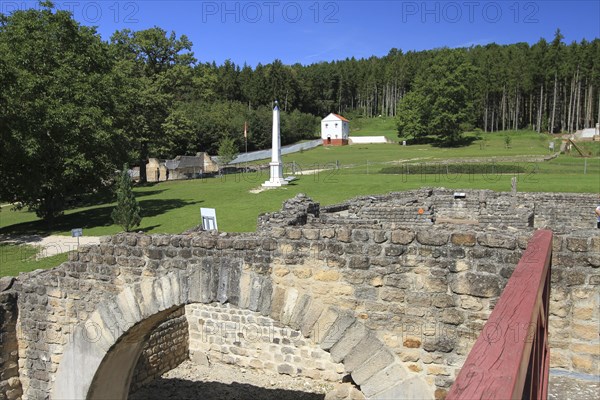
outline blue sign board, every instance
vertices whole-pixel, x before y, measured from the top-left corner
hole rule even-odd
[[[72,237],[79,237],[83,236],[83,229],[81,228],[76,228],[71,230]]]

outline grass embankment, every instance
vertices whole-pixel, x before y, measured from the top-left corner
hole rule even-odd
[[[38,269],[45,269],[54,267],[66,261],[68,257],[67,253],[60,254],[35,260],[40,249],[33,246],[0,243],[0,277],[5,276],[16,276],[21,272],[29,272]]]

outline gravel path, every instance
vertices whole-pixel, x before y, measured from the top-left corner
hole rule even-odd
[[[323,400],[327,392],[331,391],[335,387],[332,383],[312,380],[307,378],[299,378],[221,364],[209,367],[197,365],[188,360],[184,362],[158,379],[128,397],[133,400],[153,400],[172,399],[182,400],[189,399],[220,400]]]
[[[6,243],[23,244],[41,248],[41,249],[37,256],[37,259],[52,256],[58,254],[76,250],[78,246],[78,242],[77,238],[68,236],[52,235],[48,236],[32,235],[0,235],[0,243]],[[79,245],[100,244],[100,237],[92,236],[83,236],[79,238]]]
[[[580,379],[584,376],[578,376],[579,374],[570,373],[558,374],[552,370],[549,379],[549,387],[548,400],[595,400],[600,399],[600,376],[585,376],[585,379]]]
[[[326,394],[334,390],[337,386],[329,382],[317,381],[306,378],[299,378],[237,367],[232,365],[219,364],[208,367],[196,365],[190,361],[186,361],[170,371],[128,397],[132,400],[160,400],[165,399],[182,400],[193,399],[214,400],[322,400],[326,399]],[[572,374],[557,374],[552,372],[549,379],[549,400],[596,400],[600,398],[600,377],[586,376],[584,380]],[[343,385],[337,385],[338,390]]]

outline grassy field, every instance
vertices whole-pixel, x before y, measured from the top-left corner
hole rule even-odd
[[[33,246],[8,244],[4,243],[0,243],[0,277],[5,276],[17,276],[19,272],[29,272],[38,269],[44,269],[56,266],[67,260],[67,254],[65,253],[36,260],[35,257],[39,250]]]
[[[484,134],[485,140],[478,140],[467,146],[459,148],[441,148],[424,145],[401,146],[397,144],[371,145],[319,148],[282,157],[287,171],[291,173],[291,162],[295,163],[297,170],[320,170],[312,175],[303,175],[284,188],[250,194],[251,189],[258,188],[268,177],[268,171],[264,171],[188,181],[175,181],[137,187],[135,192],[143,213],[142,223],[138,230],[150,233],[178,233],[198,225],[200,221],[199,208],[204,207],[216,208],[220,231],[255,231],[257,217],[260,213],[279,210],[283,201],[299,193],[304,193],[325,205],[336,203],[356,196],[414,189],[422,187],[476,188],[510,191],[512,173],[501,173],[497,171],[518,171],[518,190],[534,192],[600,192],[600,158],[582,158],[563,155],[549,162],[529,163],[526,157],[515,163],[519,168],[504,167],[490,170],[490,157],[547,155],[550,137],[532,132],[511,132],[511,148],[505,148],[504,134]],[[12,211],[10,206],[3,206],[0,215],[0,234],[58,234],[69,235],[72,228],[83,228],[85,236],[97,236],[117,233],[122,229],[112,224],[110,215],[115,203],[103,203],[67,210],[50,228],[30,211]],[[53,262],[57,264],[64,260],[60,258],[32,262],[27,250],[20,249],[19,263],[13,256],[3,256],[0,268],[2,276],[7,271],[28,270],[40,268]],[[484,160],[479,169],[457,172],[452,169],[447,175],[442,165],[444,160],[475,158]],[[419,164],[440,163],[440,173],[418,173]],[[401,165],[400,173],[384,174],[381,169]],[[331,169],[337,160],[341,169]],[[5,253],[12,254],[12,250],[7,246]]]
[[[391,117],[378,117],[376,118],[355,118],[350,123],[351,130],[350,132],[350,136],[384,136],[395,143],[399,141],[395,118]]]
[[[305,169],[318,169],[338,162],[342,165],[349,165],[370,162],[412,161],[426,162],[443,160],[448,159],[526,156],[530,155],[541,156],[550,154],[548,147],[550,141],[555,141],[555,147],[559,149],[559,140],[545,134],[541,134],[531,131],[510,131],[505,134],[487,133],[481,134],[481,139],[475,139],[468,145],[462,147],[450,148],[436,147],[429,144],[402,146],[398,144],[374,144],[343,146],[321,146],[311,150],[285,155],[282,160],[286,163],[295,162]],[[509,135],[512,139],[510,148],[506,148],[504,141],[505,135]],[[269,159],[256,161],[250,164],[267,164]],[[473,138],[477,137],[473,132],[466,136]]]

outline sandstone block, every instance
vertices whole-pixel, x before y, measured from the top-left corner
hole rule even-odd
[[[381,231],[377,230],[379,231],[375,231],[372,233],[373,239],[374,242],[380,244],[386,242],[388,239],[385,231]]]
[[[351,230],[350,230],[346,228],[338,228],[340,229],[336,229],[336,235],[339,241],[344,242],[350,242],[351,240],[351,234],[352,234]]]
[[[477,237],[479,244],[487,247],[496,248],[502,248],[514,250],[517,246],[515,237],[495,234],[482,234]]]
[[[295,307],[290,320],[289,323],[292,328],[297,330],[301,328],[302,322],[305,316],[309,309],[309,306],[312,300],[308,294],[303,294],[300,298]]]
[[[448,324],[455,325],[459,325],[463,323],[465,319],[463,313],[458,310],[454,308],[449,308],[451,309],[446,309],[442,312],[441,321]]]
[[[279,286],[275,286],[273,293],[271,304],[271,311],[270,316],[274,319],[278,321],[280,317],[285,303],[286,291],[284,287]]]
[[[454,349],[456,344],[454,338],[450,337],[441,336],[426,339],[423,344],[424,349],[429,352],[439,352],[448,353]]]
[[[424,245],[436,246],[440,246],[448,243],[449,235],[446,233],[427,230],[422,230],[417,233],[417,241]]]
[[[335,236],[335,230],[331,228],[324,228],[326,229],[321,229],[320,236],[323,238],[334,238]]]
[[[451,272],[460,272],[469,270],[471,267],[467,261],[463,260],[456,260],[455,262],[450,264],[449,268]]]
[[[289,239],[296,240],[301,238],[302,236],[302,230],[297,228],[287,228],[286,231],[286,237]]]
[[[600,356],[600,344],[596,343],[595,344],[585,343],[579,343],[575,344],[571,344],[570,349],[575,353],[581,355]]]
[[[193,351],[195,352],[190,352],[190,357],[191,361],[198,365],[203,366],[209,367],[210,363],[208,358],[205,352],[199,351]]]
[[[578,339],[587,340],[598,340],[600,327],[597,323],[595,324],[586,324],[572,323],[572,336]]]
[[[295,375],[295,368],[289,364],[281,364],[277,366],[277,371],[279,374],[283,374],[292,376]]]
[[[415,237],[415,233],[411,231],[405,230],[393,230],[392,233],[391,238],[391,242],[395,244],[407,245],[413,241]]]
[[[364,339],[368,332],[367,328],[362,323],[355,321],[347,330],[339,341],[331,348],[330,353],[334,362],[340,362],[358,345],[360,341]]]
[[[384,246],[384,252],[385,256],[389,256],[396,257],[402,255],[406,250],[407,249],[403,246],[394,245]]]
[[[352,238],[354,241],[361,242],[365,242],[369,240],[369,235],[367,231],[365,230],[359,229],[355,229],[352,234]]]
[[[313,336],[315,339],[319,329],[318,326],[315,329],[315,325],[323,312],[323,307],[321,303],[317,301],[311,301],[310,305],[308,309],[305,313],[301,323],[300,328],[303,336],[306,337]]]
[[[351,256],[349,261],[348,263],[348,267],[354,269],[368,269],[370,264],[369,263],[369,258],[365,256]]]
[[[432,375],[439,375],[450,376],[450,371],[446,368],[442,366],[438,365],[429,365],[427,368],[427,374]]]
[[[374,375],[393,363],[394,359],[393,355],[386,349],[381,349],[364,362],[356,369],[351,374],[353,380],[359,385],[361,385]]]
[[[576,354],[578,355],[573,355],[572,360],[573,367],[576,371],[590,374],[595,372],[594,369],[594,364],[591,356],[584,355],[580,355]]]
[[[567,286],[580,285],[585,284],[586,274],[583,272],[572,269],[565,273],[564,272],[562,277]]]
[[[323,270],[316,272],[314,276],[314,279],[318,281],[327,281],[325,282],[335,281],[339,280],[340,276],[339,272],[335,270]]]
[[[467,272],[457,276],[450,280],[450,287],[453,292],[459,294],[466,294],[481,297],[486,297],[486,298],[499,296],[501,292],[500,286],[501,282],[498,276],[488,274],[480,273]]]
[[[406,370],[400,365],[395,363],[375,374],[364,383],[361,386],[361,390],[365,396],[369,398],[376,394],[396,385],[399,382],[405,379],[407,374]]]
[[[419,348],[421,345],[421,340],[417,338],[409,337],[408,337],[403,340],[403,346],[409,348]]]
[[[550,368],[563,368],[567,369],[571,367],[570,352],[552,348],[550,354]]]
[[[409,370],[413,372],[418,373],[422,371],[423,370],[422,367],[417,364],[409,364],[408,367]]]
[[[575,237],[569,237],[567,238],[566,239],[566,244],[567,249],[568,249],[575,252],[584,252],[588,250],[588,246],[587,243],[588,239],[587,238]]]
[[[280,322],[285,325],[288,325],[291,319],[296,305],[296,301],[298,300],[299,294],[298,290],[294,288],[289,288],[286,292],[285,301],[282,310],[280,318]]]
[[[348,328],[355,322],[355,318],[351,314],[343,312],[336,311],[334,311],[338,314],[336,319],[330,326],[325,334],[319,342],[320,346],[323,350],[330,350],[342,337]],[[326,326],[325,324],[320,326]]]
[[[474,246],[476,243],[476,238],[475,234],[471,233],[453,233],[451,236],[451,242],[456,245],[463,246]]]
[[[406,291],[402,289],[399,289],[391,287],[383,287],[380,294],[382,300],[388,302],[403,302],[406,296]]]
[[[368,333],[359,343],[358,345],[353,348],[343,360],[344,366],[347,372],[351,372],[359,367],[376,353],[383,347],[383,343],[372,334]]]
[[[297,267],[293,269],[292,268],[292,272],[297,278],[302,279],[306,279],[311,277],[312,275],[312,269],[308,267]]]
[[[432,385],[427,383],[422,377],[414,376],[401,382],[390,388],[378,393],[371,398],[374,400],[405,399],[431,399],[433,396],[431,392],[433,392]]]
[[[315,240],[319,239],[319,237],[320,233],[318,229],[302,229],[302,234],[304,237],[305,238],[309,240]]]
[[[149,259],[153,259],[157,260],[162,259],[163,255],[163,250],[159,249],[155,247],[151,247],[144,249],[144,255],[148,257]]]

